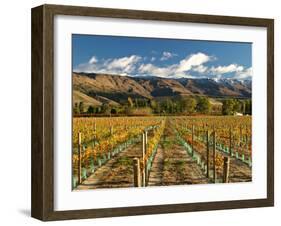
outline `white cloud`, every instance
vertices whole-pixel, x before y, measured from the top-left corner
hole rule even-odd
[[[229,64],[231,65],[212,67],[210,68],[207,73],[211,74],[208,76],[216,79],[225,78],[229,78],[241,80],[250,79],[252,78],[252,67],[246,68],[240,65],[234,64]]]
[[[148,64],[141,64],[139,68],[138,69],[138,73],[142,75],[157,76],[157,77],[168,78],[179,78],[183,77],[188,78],[193,78],[195,77],[191,75],[186,73],[176,73],[177,65],[174,65],[176,64],[166,67],[159,67],[150,63]]]
[[[157,59],[154,57],[149,58],[150,63],[143,63],[146,61],[145,58],[137,55],[126,56],[118,58],[99,59],[95,56],[91,57],[88,62],[79,65],[73,70],[76,72],[94,73],[115,74],[126,76],[126,75],[137,76],[143,76],[147,75],[168,78],[178,78],[182,77],[189,78],[211,78],[215,79],[226,78],[233,78],[242,80],[245,79],[251,79],[252,75],[252,68],[244,68],[243,66],[236,64],[223,65],[208,67],[203,64],[212,61],[216,59],[214,56],[210,56],[200,52],[189,55],[177,63],[166,66],[158,66],[152,63]]]
[[[165,51],[162,53],[162,57],[159,59],[162,61],[164,61],[174,57],[178,55],[167,51]]]
[[[142,74],[151,75],[161,77],[169,77],[173,72],[172,68],[170,67],[159,67],[154,65],[150,63],[148,64],[141,64],[139,68],[138,67],[138,72]]]
[[[178,63],[163,67],[160,67],[151,63],[145,64],[139,64],[145,59],[140,56],[134,55],[111,59],[111,58],[104,60],[105,59],[99,60],[96,56],[92,56],[88,62],[83,64],[78,65],[74,70],[76,72],[96,73],[117,74],[123,75],[132,74],[149,75],[163,77],[192,77],[192,75],[186,73],[192,69],[198,72],[202,73],[207,70],[203,64],[208,61],[212,60],[212,57],[200,52],[188,56],[182,60]],[[163,52],[163,56],[168,57],[174,56],[175,54],[168,52]],[[156,60],[156,57],[151,57],[150,61],[152,62]]]
[[[203,73],[207,71],[208,67],[207,67],[203,65],[198,65],[200,66],[197,66],[191,69],[194,71],[202,74]]]
[[[207,67],[203,66],[204,63],[213,59],[212,57],[200,52],[199,53],[188,55],[185,59],[181,60],[178,64],[174,64],[169,66],[163,67],[159,67],[150,63],[148,64],[142,64],[138,69],[138,73],[162,77],[195,77],[187,73],[187,72],[194,68],[195,72],[196,70],[200,70],[202,73],[207,70]]]
[[[252,67],[250,67],[242,71],[237,72],[234,76],[233,78],[241,80],[250,79],[252,78],[252,72],[253,74],[252,69]]]
[[[210,68],[210,72],[214,74],[223,74],[235,72],[241,72],[245,69],[244,68],[243,66],[240,66],[236,64],[231,64],[227,66],[222,66],[212,67]]]
[[[129,57],[125,57],[112,60],[107,66],[108,69],[111,70],[117,69],[118,70],[122,70],[123,73],[131,73],[135,68],[135,64],[141,60],[141,57],[136,55],[132,55]]]
[[[189,71],[192,67],[201,65],[213,59],[212,58],[212,57],[200,52],[198,53],[189,55],[189,56],[182,60],[180,62],[177,69],[177,72],[184,72]]]
[[[97,56],[92,56],[88,63],[91,64],[97,63],[98,61],[99,60],[95,57]]]
[[[94,56],[86,63],[78,65],[74,70],[75,72],[96,73],[117,74],[123,75],[127,75],[128,73],[132,73],[136,68],[136,64],[141,61],[142,57],[135,55],[130,55],[132,56],[118,58],[102,60],[100,61]]]

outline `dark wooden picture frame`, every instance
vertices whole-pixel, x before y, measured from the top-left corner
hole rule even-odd
[[[156,214],[195,211],[228,209],[258,207],[274,206],[274,19],[268,19],[237,17],[204,15],[130,10],[68,6],[52,5],[43,5],[32,9],[32,190],[31,211],[32,217],[45,221],[56,220],[107,217],[152,214]],[[96,209],[61,211],[54,211],[54,113],[54,61],[54,15],[88,16],[147,20],[164,21],[188,22],[214,24],[233,25],[263,27],[267,29],[267,198],[263,199],[255,199],[232,201],[204,202],[205,203],[187,203],[163,205]]]

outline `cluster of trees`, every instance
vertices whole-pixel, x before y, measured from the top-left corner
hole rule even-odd
[[[85,106],[83,102],[75,103],[74,106],[74,114],[85,114],[83,113],[92,114],[129,114],[136,115],[163,114],[161,115],[170,114],[195,114],[193,113],[202,114],[214,114],[233,115],[237,113],[240,113],[244,115],[247,114],[251,115],[252,111],[252,104],[251,100],[226,99],[222,100],[222,106],[212,105],[208,97],[201,97],[197,96],[197,97],[169,98],[161,100],[152,100],[137,98],[134,99],[130,97],[127,100],[127,101],[118,106],[114,106],[104,103],[100,106]]]
[[[75,103],[74,106],[73,110],[74,114],[85,114],[83,113],[92,114],[100,114],[113,113],[111,114],[117,113],[117,112],[116,108],[111,107],[110,105],[105,103],[100,106],[90,106],[86,107],[84,104],[84,102],[78,102],[80,103]]]
[[[74,114],[78,114],[85,113],[85,111],[84,102],[78,102],[80,103],[75,103],[74,106],[73,110]]]
[[[252,102],[251,100],[247,100],[229,99],[225,99],[227,100],[223,100],[222,113],[224,115],[233,115],[236,113],[240,113],[244,115],[249,114],[247,115],[251,115],[252,113]]]
[[[186,98],[176,99],[168,99],[159,102],[154,100],[151,101],[151,107],[153,111],[153,113],[160,114],[176,114],[180,113],[187,114],[192,114],[196,112],[205,114],[210,113],[211,107],[210,100],[206,97],[200,97],[196,98],[192,97],[184,97]]]
[[[179,98],[175,99],[167,98],[163,100],[153,100],[137,98],[133,99],[130,97],[128,97],[127,101],[123,103],[119,106],[112,106],[108,104],[104,103],[100,106],[91,106],[85,107],[84,102],[74,103],[74,114],[81,114],[85,113],[92,114],[110,114],[108,113],[114,114],[118,113],[123,114],[180,114],[178,113],[187,114],[192,114],[196,112],[199,113],[206,114],[210,113],[211,109],[211,105],[209,99],[206,97],[196,97],[198,98],[191,97]]]

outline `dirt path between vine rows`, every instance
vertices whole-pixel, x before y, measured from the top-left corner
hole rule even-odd
[[[163,169],[163,163],[164,159],[163,152],[163,148],[160,146],[159,146],[156,153],[152,166],[149,176],[148,186],[158,186],[162,185]]]
[[[82,190],[98,188],[108,188],[133,187],[133,157],[141,157],[142,155],[141,143],[136,143],[138,144],[132,145],[125,150],[121,152],[111,159],[104,165],[100,167],[80,185],[79,184],[74,190]]]
[[[148,185],[151,186],[177,185],[196,184],[203,184],[208,183],[208,179],[206,177],[203,172],[194,160],[189,156],[184,148],[180,145],[178,143],[175,132],[173,131],[172,126],[167,122],[163,135],[154,160],[152,166],[151,172],[150,172]]]
[[[229,182],[248,182],[252,181],[252,168],[247,165],[241,161],[233,157],[230,158],[229,178]],[[222,176],[222,171],[221,174]]]

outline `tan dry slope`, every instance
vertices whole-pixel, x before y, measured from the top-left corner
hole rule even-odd
[[[110,103],[107,101],[113,101],[121,104],[127,101],[128,97],[134,98],[139,98],[152,99],[172,97],[174,98],[192,95],[199,95],[211,97],[234,97],[251,98],[251,87],[248,83],[235,80],[224,79],[222,80],[216,80],[204,78],[198,79],[193,79],[185,78],[177,79],[154,77],[150,76],[144,77],[133,77],[117,75],[103,74],[99,74],[73,73],[73,89],[82,93],[102,103]],[[107,100],[101,99],[106,98]]]
[[[79,91],[75,90],[73,90],[73,106],[76,103],[83,102],[85,106],[101,106],[102,104],[101,102]]]
[[[105,93],[112,93],[110,94],[119,93],[125,93],[129,95],[136,95],[147,98],[152,98],[149,92],[137,82],[129,77],[126,76],[110,75],[99,74],[95,75],[96,74],[90,75],[92,74],[85,75],[81,74],[73,73],[73,86],[74,90],[78,90],[84,93],[98,93],[96,94]]]
[[[105,97],[100,96],[96,96],[95,98],[89,96],[79,91],[75,90],[73,90],[73,106],[76,103],[83,102],[85,106],[100,106],[104,103],[108,104],[112,106],[117,106],[120,105],[116,102]]]

